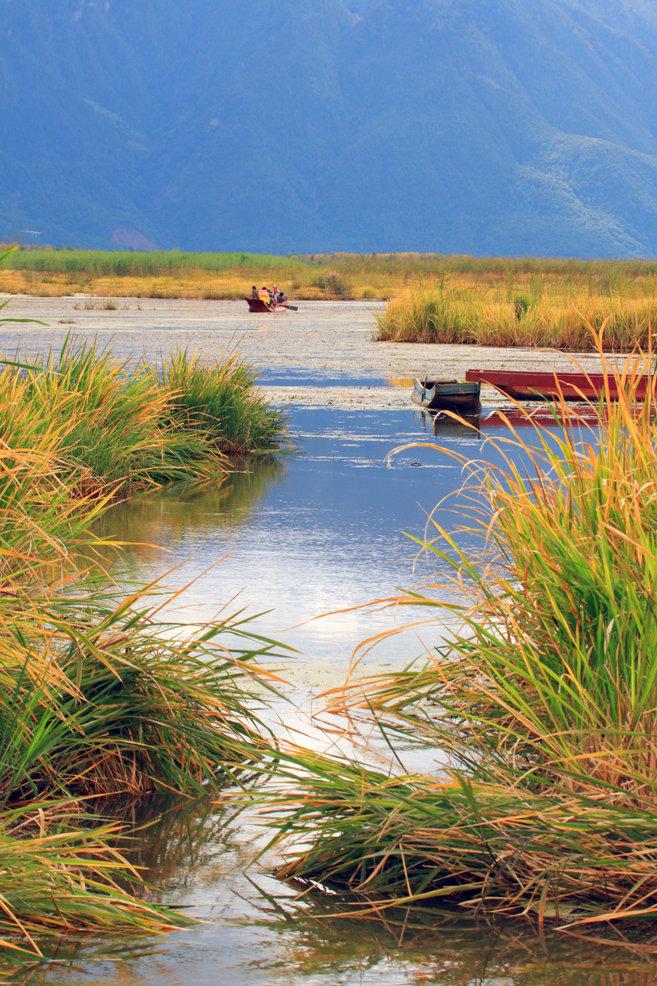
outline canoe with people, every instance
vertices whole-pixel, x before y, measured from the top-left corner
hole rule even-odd
[[[249,311],[253,313],[257,313],[291,311],[298,311],[297,307],[290,304],[284,292],[275,285],[272,287],[263,286],[260,290],[253,284],[251,291],[251,296],[245,299],[249,307]]]

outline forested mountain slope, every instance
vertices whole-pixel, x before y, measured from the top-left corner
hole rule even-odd
[[[657,254],[657,11],[645,0],[335,0],[250,0],[238,4],[212,0],[0,0],[0,238],[108,247],[112,241],[198,249],[335,250],[418,250],[608,256]]]

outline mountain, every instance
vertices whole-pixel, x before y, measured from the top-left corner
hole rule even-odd
[[[241,0],[27,0],[0,0],[0,238],[75,245],[283,251],[356,250],[433,250],[448,252],[598,256],[644,256],[657,254],[657,10],[652,0],[363,0]]]

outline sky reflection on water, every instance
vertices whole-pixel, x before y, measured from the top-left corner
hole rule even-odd
[[[363,638],[395,625],[399,613],[360,610],[322,620],[311,619],[323,611],[355,606],[428,578],[435,568],[401,532],[422,536],[427,513],[462,482],[462,469],[455,460],[428,449],[411,448],[389,462],[391,449],[414,440],[435,440],[430,422],[418,412],[299,409],[292,412],[291,427],[299,448],[298,454],[258,462],[222,485],[200,491],[171,490],[133,500],[107,516],[106,531],[121,539],[151,543],[121,552],[121,567],[130,579],[146,580],[183,562],[166,580],[174,588],[205,572],[176,606],[179,615],[192,620],[208,619],[225,607],[269,612],[258,620],[258,629],[296,647],[302,653],[284,662],[294,706],[287,706],[285,722],[314,738],[303,705],[310,694],[344,680],[352,650]],[[218,983],[395,986],[410,983],[493,986],[580,986],[644,986],[657,981],[655,969],[646,958],[561,937],[543,940],[521,923],[497,929],[438,912],[390,913],[383,923],[325,919],[325,915],[346,905],[322,896],[296,904],[294,890],[271,878],[271,859],[248,869],[264,835],[249,813],[236,817],[207,803],[173,811],[136,839],[134,854],[166,901],[188,905],[209,923],[160,939],[141,942],[105,941],[76,952],[67,945],[47,971],[35,971],[29,982],[214,986]],[[496,458],[486,438],[504,432],[501,424],[477,433],[443,421],[437,438],[444,447],[477,458]],[[439,628],[427,629],[420,634],[396,638],[369,658],[370,669],[405,663],[441,636]],[[440,519],[453,523],[445,505]]]

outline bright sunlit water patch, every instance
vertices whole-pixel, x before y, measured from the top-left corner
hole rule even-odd
[[[290,426],[298,448],[294,455],[252,462],[225,483],[194,491],[169,490],[139,497],[109,513],[104,523],[106,534],[139,544],[122,551],[113,566],[129,580],[150,580],[170,568],[167,584],[176,589],[197,578],[176,605],[176,615],[195,621],[208,620],[225,607],[259,613],[257,629],[299,650],[283,663],[290,702],[275,705],[279,731],[317,746],[329,742],[317,722],[309,718],[311,695],[344,681],[352,652],[361,640],[408,620],[408,613],[353,608],[435,577],[441,562],[427,559],[402,532],[422,538],[429,513],[443,500],[436,517],[450,527],[457,523],[452,496],[464,479],[460,463],[429,448],[413,447],[391,457],[394,448],[418,441],[436,442],[475,461],[499,458],[487,439],[508,434],[500,420],[483,421],[480,432],[442,419],[435,434],[433,420],[418,412],[302,409],[291,412]],[[343,911],[349,904],[323,896],[296,902],[294,890],[271,877],[271,857],[252,863],[267,838],[251,814],[221,810],[209,803],[171,810],[159,823],[136,837],[135,858],[167,902],[185,905],[208,922],[162,939],[139,942],[109,939],[77,949],[63,942],[55,964],[29,978],[32,983],[214,986],[218,983],[401,986],[410,983],[567,986],[648,983],[652,968],[643,961],[563,938],[540,940],[524,925],[490,929],[455,914],[421,911],[388,914],[384,923],[326,919],[327,911]],[[401,666],[439,641],[444,629],[436,625],[394,638],[367,658],[368,671]],[[347,609],[339,615],[316,620],[322,612]]]

